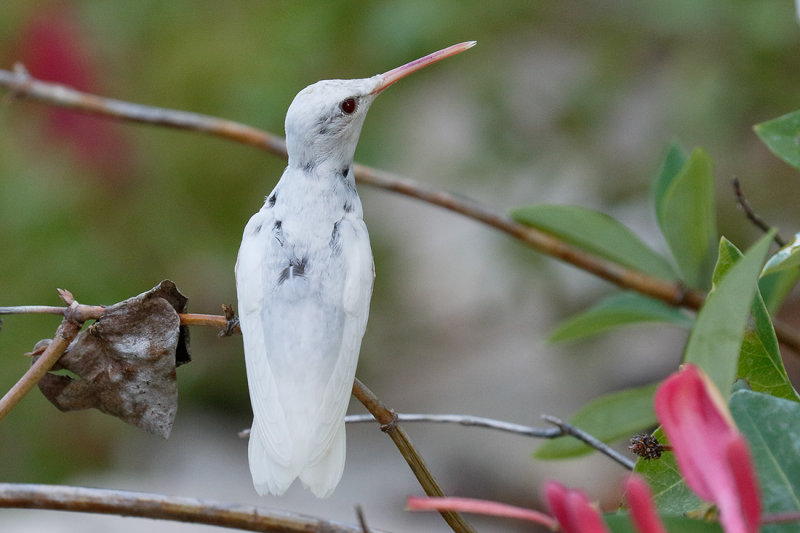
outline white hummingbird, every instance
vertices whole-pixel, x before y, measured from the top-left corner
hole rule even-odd
[[[289,107],[285,122],[288,166],[260,211],[253,215],[245,227],[236,265],[237,295],[251,403],[254,417],[249,439],[249,463],[255,490],[260,494],[283,494],[297,477],[318,497],[330,496],[342,476],[345,459],[345,415],[353,383],[362,338],[366,328],[375,269],[368,234],[354,180],[353,157],[365,117],[372,102],[383,90],[412,72],[472,47],[476,42],[466,42],[449,47],[382,74],[365,79],[320,81],[300,91]]]

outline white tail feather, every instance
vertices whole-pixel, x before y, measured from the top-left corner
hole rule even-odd
[[[280,463],[275,460],[274,454],[268,452],[261,435],[254,424],[250,434],[248,448],[249,464],[255,489],[259,495],[271,494],[276,495],[283,495],[297,476],[296,472],[290,467]]]
[[[328,449],[317,462],[305,468],[299,475],[301,481],[317,498],[324,498],[330,496],[340,481],[344,470],[346,451],[346,437],[344,420],[343,420]]]

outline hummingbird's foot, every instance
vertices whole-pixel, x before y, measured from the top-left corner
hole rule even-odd
[[[226,318],[227,322],[225,329],[224,329],[219,332],[219,336],[222,337],[231,336],[235,333],[240,332],[239,324],[239,320],[238,316],[236,316],[232,305],[223,304],[222,308]]]

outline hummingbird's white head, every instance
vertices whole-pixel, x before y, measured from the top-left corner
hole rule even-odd
[[[310,168],[327,161],[339,166],[348,164],[352,161],[364,121],[368,110],[378,93],[377,88],[380,82],[379,75],[371,78],[350,80],[323,80],[309,86],[299,92],[288,109],[285,122],[286,138],[290,165]]]
[[[474,40],[454,45],[381,74],[369,78],[348,80],[324,80],[311,85],[299,92],[288,109],[285,122],[286,139],[290,166],[310,169],[327,162],[339,168],[351,164],[365,118],[370,105],[381,92],[400,79],[428,65],[461,52],[475,45]]]

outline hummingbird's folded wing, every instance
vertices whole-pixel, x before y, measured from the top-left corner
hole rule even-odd
[[[344,419],[351,394],[362,339],[366,327],[374,276],[373,260],[367,230],[363,220],[346,217],[338,225],[341,248],[341,255],[344,259],[345,278],[341,294],[343,325],[337,360],[324,389],[312,448],[316,453],[308,467],[300,475],[301,480],[317,494],[332,491],[338,482],[344,466],[345,456],[344,452],[345,442]]]
[[[249,442],[249,461],[255,487],[260,494],[270,493],[281,494],[286,490],[297,475],[292,468],[292,445],[285,415],[279,396],[279,392],[266,351],[263,323],[263,313],[267,292],[263,278],[264,255],[267,251],[271,234],[261,229],[270,228],[270,213],[261,211],[252,217],[245,230],[236,265],[237,291],[240,325],[243,337],[248,384],[254,416]]]

